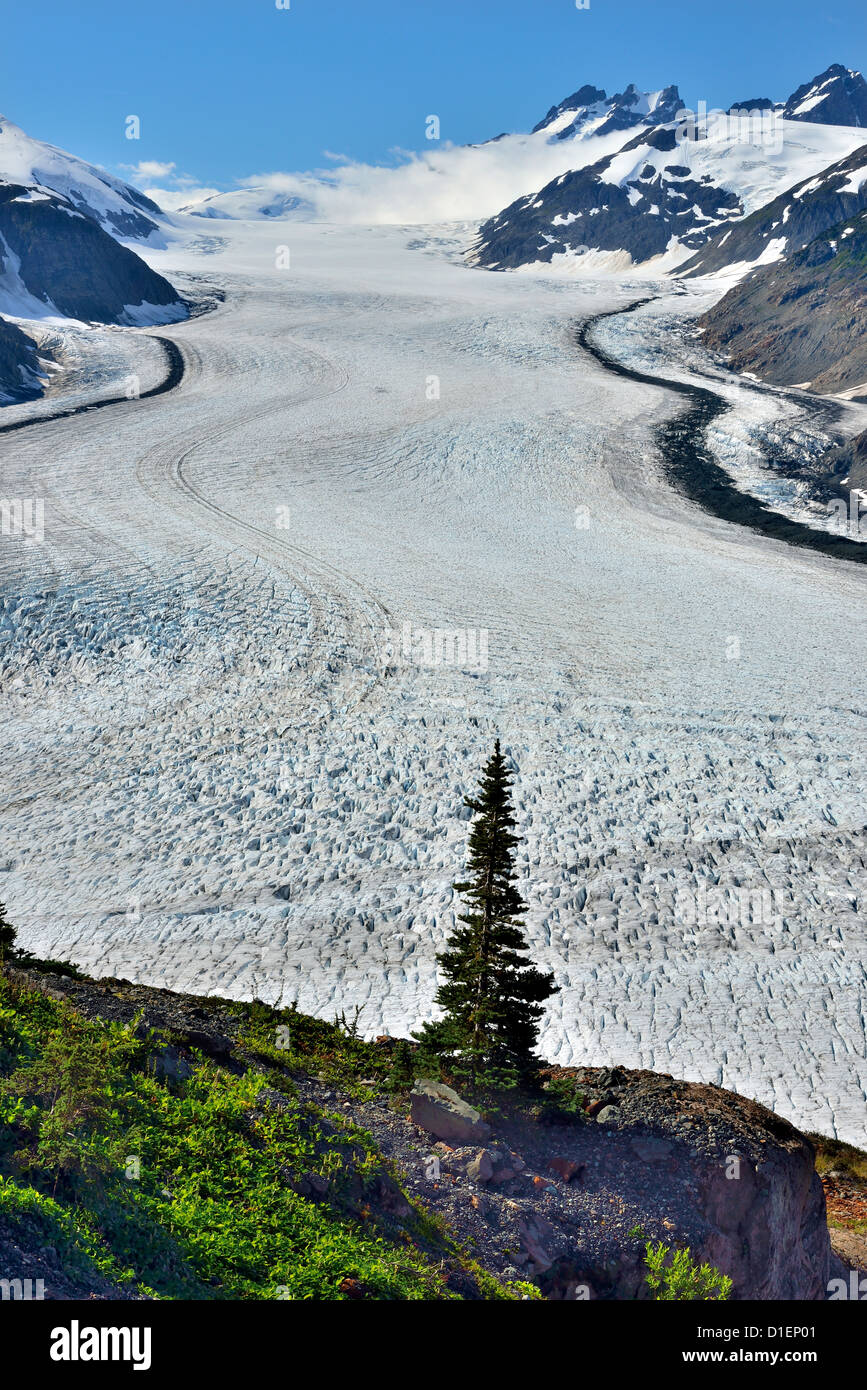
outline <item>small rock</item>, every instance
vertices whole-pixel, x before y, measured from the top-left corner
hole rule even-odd
[[[327,1195],[329,1186],[327,1179],[317,1173],[306,1173],[294,1186],[299,1195],[315,1200],[321,1199]]]
[[[494,1167],[489,1151],[482,1149],[469,1164],[466,1171],[469,1179],[478,1183],[486,1183],[493,1177]]]
[[[159,1080],[182,1081],[191,1077],[193,1073],[190,1066],[173,1045],[166,1045],[148,1058],[147,1069]]]
[[[554,1186],[551,1181],[538,1175],[533,1177],[533,1185],[535,1189],[541,1193],[555,1191]]]
[[[449,1087],[431,1080],[418,1080],[411,1093],[411,1119],[413,1123],[442,1140],[462,1144],[477,1142],[484,1143],[490,1136],[490,1126],[483,1121],[478,1111],[467,1104]]]
[[[596,1116],[597,1123],[602,1124],[608,1124],[615,1123],[618,1118],[618,1107],[611,1105],[606,1105]]]
[[[561,1156],[555,1156],[548,1164],[548,1169],[555,1172],[567,1182],[571,1182],[574,1178],[579,1177],[583,1174],[586,1165]]]
[[[187,1032],[186,1039],[189,1045],[200,1050],[206,1055],[217,1058],[225,1057],[231,1053],[233,1044],[229,1038],[221,1034],[194,1029]]]
[[[653,1137],[637,1138],[632,1140],[632,1148],[637,1157],[644,1163],[658,1163],[665,1162],[673,1153],[672,1145],[666,1140]]]
[[[366,1294],[364,1287],[357,1278],[347,1277],[340,1282],[339,1290],[343,1295],[349,1299],[361,1299],[365,1298]]]
[[[535,1266],[538,1272],[543,1272],[551,1267],[552,1259],[546,1248],[546,1243],[556,1235],[554,1229],[548,1221],[536,1214],[530,1214],[521,1222],[519,1233],[523,1250]]]

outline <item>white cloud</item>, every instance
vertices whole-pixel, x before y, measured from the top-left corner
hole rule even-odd
[[[336,167],[291,173],[271,172],[240,179],[227,195],[226,208],[230,215],[255,216],[259,193],[291,195],[312,206],[311,216],[316,220],[347,224],[398,224],[479,221],[500,211],[517,198],[538,190],[559,174],[590,163],[618,149],[626,139],[623,132],[577,140],[549,140],[549,133],[507,135],[479,146],[439,145],[421,153],[393,150],[393,164],[367,165],[327,151],[325,155]],[[221,191],[201,185],[191,175],[174,173],[174,164],[141,163],[138,169],[166,169],[166,175],[153,175],[155,182],[142,190],[168,212],[199,203]],[[255,191],[249,202],[240,195],[246,190]]]
[[[134,178],[144,180],[169,177],[176,167],[174,162],[164,162],[153,160],[144,160],[135,165],[123,165],[122,167],[132,173]]]
[[[134,184],[165,211],[174,211],[189,204],[194,204],[222,191],[216,188],[201,185],[198,179],[188,174],[175,174],[176,163],[172,161],[143,160],[135,165],[120,166],[131,174]],[[167,180],[167,183],[151,184],[151,180]]]
[[[197,203],[222,191],[216,188],[192,184],[174,188],[160,187],[147,187],[142,189],[146,196],[155,202],[165,211],[170,212],[175,211],[182,207]]]
[[[266,187],[275,192],[294,194],[313,203],[321,220],[345,223],[397,224],[479,220],[497,213],[520,196],[537,191],[557,175],[592,162],[619,148],[627,137],[621,132],[579,140],[549,141],[547,132],[507,135],[481,145],[465,146],[442,145],[422,153],[394,151],[397,162],[387,167],[346,160],[334,169],[291,174],[270,173],[239,181],[246,187]]]

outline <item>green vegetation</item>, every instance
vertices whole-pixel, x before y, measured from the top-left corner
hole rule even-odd
[[[527,910],[515,886],[514,851],[518,841],[510,795],[511,779],[498,740],[483,773],[478,796],[465,801],[475,815],[469,838],[469,879],[454,886],[466,899],[469,907],[437,960],[446,979],[437,991],[436,1002],[443,1011],[443,1019],[426,1025],[418,1034],[423,1056],[435,1056],[455,1079],[492,1091],[512,1089],[535,1079],[539,1064],[535,1052],[543,1003],[556,991],[552,975],[535,970],[526,959],[528,947],[518,920]]]
[[[646,1279],[655,1301],[726,1301],[734,1287],[731,1279],[709,1264],[696,1265],[688,1248],[672,1249],[661,1242],[656,1245],[649,1241],[646,1245],[645,1263],[647,1271]]]
[[[449,1269],[468,1274],[484,1299],[527,1297],[523,1285],[504,1287],[485,1273],[406,1195],[369,1135],[345,1119],[304,1103],[292,1078],[304,1070],[350,1079],[363,1095],[358,1077],[389,1083],[390,1052],[347,1034],[342,1028],[287,1010],[218,1002],[236,1012],[249,1069],[239,1073],[198,1057],[188,1079],[167,1081],[155,1075],[155,1060],[165,1055],[167,1040],[140,1026],[86,1019],[66,1003],[25,988],[0,972],[0,1216],[7,1238],[56,1248],[66,1277],[78,1273],[83,1284],[100,1279],[140,1295],[173,1299],[457,1299],[447,1282]],[[376,1201],[385,1189],[396,1198],[402,1216],[391,1217]],[[311,1178],[318,1179],[318,1201],[304,1194]]]
[[[829,1228],[845,1231],[860,1236],[867,1236],[867,1153],[852,1145],[811,1132],[807,1137],[815,1148],[815,1167],[821,1177],[834,1177],[827,1191],[827,1219]]]
[[[550,1078],[545,1084],[543,1090],[544,1100],[536,1110],[537,1118],[544,1123],[557,1123],[584,1122],[586,1118],[583,1109],[586,1097],[575,1078],[568,1075],[558,1075]]]
[[[815,1167],[820,1176],[833,1171],[839,1172],[849,1179],[858,1182],[867,1182],[867,1153],[853,1145],[814,1133],[808,1133],[806,1137],[811,1141],[815,1150]]]

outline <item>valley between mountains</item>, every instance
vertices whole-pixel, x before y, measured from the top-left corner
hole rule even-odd
[[[146,252],[151,267],[206,312],[145,332],[105,327],[83,345],[64,337],[68,374],[35,403],[7,407],[2,422],[35,421],[1,439],[6,492],[45,500],[45,542],[0,547],[2,706],[7,745],[0,892],[27,948],[73,959],[86,970],[183,990],[288,1004],[325,1017],[360,1004],[363,1032],[405,1034],[430,1014],[437,951],[453,926],[467,827],[462,800],[497,733],[515,768],[521,879],[533,956],[559,983],[540,1041],[551,1062],[646,1067],[725,1086],[764,1102],[800,1126],[862,1143],[867,1071],[863,999],[864,569],[727,524],[676,493],[663,476],[655,432],[683,406],[669,391],[617,377],[576,345],[581,323],[646,295],[647,279],[492,275],[463,263],[466,230],[292,224],[290,271],[275,266],[275,228],[262,222],[203,224],[185,216],[171,245]],[[756,392],[720,371],[719,389],[735,406],[718,442],[747,471],[755,459],[749,431],[787,430],[802,417],[786,393]],[[487,660],[474,668],[400,661],[405,624],[415,634],[445,629],[487,636]],[[666,316],[689,326],[706,290],[655,281],[637,355],[654,352],[654,323]],[[142,396],[62,420],[43,419],[59,406],[113,394],[132,374]],[[176,389],[145,399],[166,369],[158,335],[177,344],[185,371]],[[670,371],[690,375],[689,339]]]

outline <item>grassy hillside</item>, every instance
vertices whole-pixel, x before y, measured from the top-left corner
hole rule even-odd
[[[227,1067],[202,1054],[187,1067],[168,1037],[134,1021],[89,1019],[69,1005],[0,975],[0,1240],[8,1253],[38,1250],[61,1266],[63,1297],[78,1297],[95,1288],[107,1297],[179,1299],[388,1299],[520,1298],[528,1291],[521,1285],[504,1286],[483,1272],[401,1187],[366,1132],[300,1100],[291,1076],[304,1068],[346,1080],[376,1079],[376,1086],[406,1085],[400,1063],[336,1026],[258,1005],[215,1003],[233,1014],[248,1067]],[[202,1000],[204,1014],[216,1001]]]

